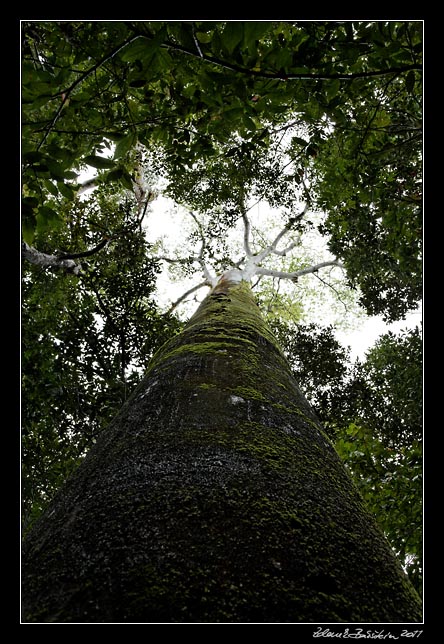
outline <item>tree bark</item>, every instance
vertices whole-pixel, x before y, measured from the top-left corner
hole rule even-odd
[[[22,598],[24,622],[248,623],[345,622],[421,622],[421,603],[373,518],[368,514],[343,465],[313,411],[301,393],[282,354],[255,303],[248,283],[222,279],[200,306],[183,331],[164,346],[153,359],[143,381],[24,540],[22,563]]]

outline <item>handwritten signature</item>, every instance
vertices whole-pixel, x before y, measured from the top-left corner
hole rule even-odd
[[[412,630],[404,629],[398,634],[394,634],[384,629],[380,630],[365,630],[361,628],[357,628],[353,630],[346,628],[342,631],[332,631],[328,628],[317,627],[319,628],[313,633],[313,637],[349,639],[370,639],[381,640],[392,639],[397,640],[404,637],[413,638],[420,638],[423,632],[422,630]]]

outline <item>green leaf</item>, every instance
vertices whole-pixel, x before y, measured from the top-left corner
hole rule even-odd
[[[123,173],[123,169],[121,168],[117,168],[113,170],[112,170],[108,173],[107,174],[105,178],[105,183],[114,183],[118,181],[122,178]]]
[[[154,40],[149,40],[143,37],[141,37],[129,44],[124,50],[121,55],[121,59],[126,62],[133,62],[137,60],[143,61],[149,59],[158,45],[154,38]]]
[[[69,180],[73,180],[77,179],[79,175],[75,172],[70,170],[64,172],[64,178]]]
[[[336,80],[333,80],[328,84],[326,92],[327,98],[330,102],[333,98],[335,98],[338,93],[340,89],[341,84],[339,79],[334,79]]]
[[[153,57],[159,50],[161,44],[167,33],[166,25],[165,25],[159,29],[159,30],[154,38],[150,39],[146,37],[141,37],[136,40],[127,46],[121,55],[122,60],[129,62],[133,62],[139,60],[147,66],[147,63],[151,62]]]
[[[41,162],[45,157],[44,156],[40,151],[35,151],[33,150],[24,154],[23,154],[22,158],[23,164],[27,165],[28,164],[32,164]]]
[[[133,182],[131,177],[129,173],[125,171],[121,174],[123,175],[120,178],[120,182],[124,188],[125,188],[132,191],[133,189]]]
[[[147,82],[147,80],[145,77],[141,77],[139,78],[135,78],[129,82],[129,86],[133,88],[140,88],[145,86]]]
[[[82,160],[88,165],[94,167],[98,169],[111,169],[115,167],[114,161],[101,156],[93,155],[88,155]]]
[[[300,137],[294,136],[296,137],[292,137],[292,144],[294,143],[301,146],[305,147],[308,145],[308,141]]]
[[[65,170],[64,166],[54,159],[47,157],[45,161],[52,178],[56,180],[63,180],[65,176]]]
[[[32,196],[30,197],[25,197],[22,201],[22,214],[24,215],[30,213],[32,213],[35,208],[37,208],[39,201],[36,197]]]
[[[60,192],[64,197],[70,201],[74,199],[75,194],[71,186],[63,182],[58,182],[58,188]]]
[[[231,21],[226,24],[221,37],[222,43],[231,55],[238,44],[243,40],[244,36],[244,22],[240,21]]]
[[[120,140],[116,145],[114,155],[114,160],[119,159],[127,154],[136,143],[137,141],[137,136],[135,132],[131,132]]]
[[[255,50],[255,43],[269,30],[273,23],[262,21],[258,21],[254,22],[244,22],[244,42],[248,50]]]
[[[244,126],[250,131],[254,132],[257,128],[255,122],[248,115],[244,113],[242,118]]]
[[[34,214],[30,214],[25,217],[23,217],[22,222],[22,233],[23,239],[28,245],[32,244],[35,234],[36,224],[36,219]]]
[[[202,43],[208,43],[212,41],[213,35],[210,31],[209,33],[197,32],[196,35],[198,41]]]
[[[107,139],[118,142],[119,141],[125,137],[125,134],[121,132],[107,132],[105,135]]]
[[[53,230],[59,228],[62,223],[62,220],[58,213],[51,208],[47,206],[41,206],[38,211],[36,218],[37,225],[36,228],[37,232],[45,232],[49,230]]]
[[[412,94],[415,84],[415,73],[412,69],[407,75],[405,81],[406,89],[409,94]]]
[[[44,183],[45,188],[54,196],[58,196],[59,192],[59,191],[55,185],[49,180],[45,180]]]

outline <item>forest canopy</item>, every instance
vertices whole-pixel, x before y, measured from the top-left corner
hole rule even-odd
[[[383,335],[364,360],[354,363],[323,320],[307,326],[301,313],[308,285],[303,272],[327,260],[331,265],[311,272],[317,283],[369,315],[382,315],[386,321],[402,320],[422,299],[422,23],[413,21],[178,22],[31,21],[22,23],[22,376],[23,488],[24,530],[28,528],[136,386],[155,351],[184,325],[182,318],[158,305],[157,278],[169,266],[198,284],[208,283],[207,274],[244,266],[249,242],[252,256],[273,245],[280,231],[284,233],[265,262],[256,285],[258,299],[288,357],[302,389],[321,418],[362,493],[419,590],[421,586],[421,373],[421,329]],[[180,254],[169,258],[150,228],[150,214],[161,197],[167,197],[189,214],[191,229],[184,236]],[[254,203],[265,203],[272,213],[269,230],[255,218]],[[324,240],[325,256],[312,255],[308,239],[315,234]],[[94,179],[82,180],[86,170],[94,170]],[[238,246],[228,240],[238,230]],[[289,289],[278,290],[286,278]]]

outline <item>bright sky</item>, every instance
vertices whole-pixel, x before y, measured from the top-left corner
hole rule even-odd
[[[336,336],[342,344],[351,348],[352,359],[363,358],[366,352],[380,335],[390,330],[396,333],[404,329],[415,327],[419,324],[422,318],[421,309],[407,315],[407,319],[387,325],[381,316],[374,316],[370,317],[362,313],[349,323],[349,328],[337,327]],[[148,215],[146,225],[148,238],[151,242],[160,237],[164,237],[168,248],[180,247],[184,239],[184,226],[187,227],[187,216],[181,224],[181,213],[173,211],[172,202],[163,197],[159,197],[153,205],[152,210]],[[165,270],[158,280],[158,300],[160,305],[166,307],[176,300],[187,290],[201,281],[200,275],[175,282],[168,277],[168,266],[165,262]],[[305,322],[334,323],[328,302],[316,304],[316,308],[311,315],[312,319],[305,320]],[[190,297],[188,304],[183,304],[182,312],[186,315],[191,315],[208,290],[203,287]],[[184,247],[183,252],[184,258],[189,250]],[[196,254],[200,248],[196,248]],[[350,315],[354,315],[352,310]]]

